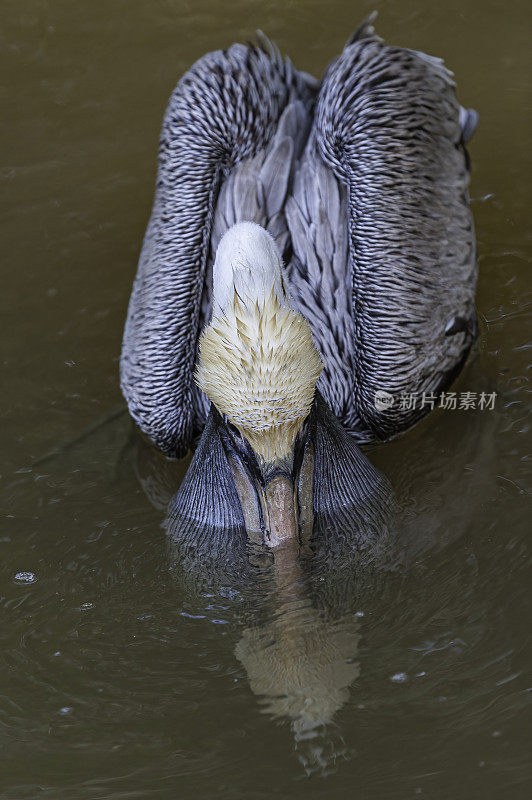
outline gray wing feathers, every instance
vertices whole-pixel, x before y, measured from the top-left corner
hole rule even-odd
[[[312,137],[297,168],[292,192],[286,203],[286,216],[291,238],[293,255],[289,268],[289,280],[292,297],[299,311],[309,320],[315,342],[325,365],[318,386],[328,405],[352,433],[362,440],[371,437],[361,436],[360,426],[353,400],[354,394],[353,327],[347,215],[347,199],[345,190],[317,153],[315,141]]]
[[[307,105],[300,101],[295,101],[287,106],[280,118],[276,132],[267,146],[253,157],[236,165],[223,184],[217,201],[211,243],[211,258],[215,253],[220,240],[229,227],[241,221],[253,221],[267,228],[276,239],[282,253],[288,241],[284,207],[289,187],[293,179],[295,163],[307,137],[311,121],[310,112]]]
[[[462,130],[452,77],[440,60],[408,50],[386,46],[371,37],[348,46],[327,73],[317,103],[314,132],[321,157],[347,191],[354,330],[354,392],[357,411],[372,432],[383,439],[411,425],[424,412],[417,409],[402,407],[401,393],[421,393],[443,389],[466,356],[474,335],[474,297],[477,274],[473,223],[468,201],[468,172],[462,142]],[[394,395],[395,403],[391,409],[375,409],[375,392],[382,389]],[[471,321],[459,333],[445,335],[455,318]]]
[[[181,79],[169,102],[162,129],[155,201],[132,293],[124,335],[121,362],[121,386],[132,416],[142,429],[164,453],[174,456],[184,454],[199,426],[193,388],[193,372],[203,291],[215,206],[220,185],[235,166],[264,149],[273,136],[283,110],[290,101],[311,98],[308,82],[274,51],[267,48],[234,45],[226,52],[211,53],[201,59]],[[273,208],[275,195],[270,186],[268,192]]]

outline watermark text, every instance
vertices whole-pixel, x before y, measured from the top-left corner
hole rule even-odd
[[[397,409],[406,411],[441,408],[447,410],[473,410],[490,411],[494,410],[497,393],[475,392],[468,391],[462,392],[424,392],[420,393],[412,392],[401,392],[397,397],[383,389],[375,392],[374,402],[376,410],[385,410],[393,407]]]

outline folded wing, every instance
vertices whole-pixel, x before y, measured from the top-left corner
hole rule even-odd
[[[218,239],[236,211],[228,211],[232,192],[221,193],[225,182],[235,186],[232,172],[240,169],[241,184],[246,183],[246,171],[241,167],[269,147],[283,112],[293,102],[305,109],[311,102],[314,92],[309,80],[279,56],[278,52],[264,41],[260,46],[233,45],[229,50],[210,53],[198,61],[182,78],[170,99],[164,120],[160,142],[158,175],[152,215],[148,226],[130,302],[121,355],[121,386],[131,414],[140,427],[163,452],[171,456],[183,455],[204,421],[205,411],[192,383],[199,327],[210,303],[206,279],[213,239]],[[283,173],[277,178],[263,156],[261,165],[253,161],[262,178],[256,221],[269,222],[283,233],[275,212],[277,186],[284,180]],[[254,218],[253,207],[249,206],[250,219]]]
[[[325,398],[346,425],[359,439],[386,438],[412,425],[429,407],[421,408],[421,395],[446,389],[461,367],[476,335],[474,300],[477,275],[474,227],[468,199],[469,174],[464,143],[473,131],[477,115],[459,108],[451,75],[438,58],[381,43],[368,23],[361,28],[327,71],[318,97],[313,126],[287,210],[294,252],[291,279],[301,308],[311,322],[319,350],[330,359],[319,386]],[[385,390],[395,399],[392,407],[382,408],[375,404],[375,393]]]

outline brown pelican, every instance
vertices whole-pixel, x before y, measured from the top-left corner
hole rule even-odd
[[[165,455],[182,457],[203,429],[195,456],[173,504],[173,513],[186,522],[184,537],[209,547],[213,531],[235,541],[245,529],[252,541],[270,544],[312,536],[318,523],[325,529],[340,517],[350,529],[353,510],[364,505],[364,518],[380,516],[377,486],[384,484],[356,444],[385,440],[412,426],[428,409],[421,398],[445,390],[463,365],[476,334],[474,298],[477,275],[474,230],[468,199],[469,170],[465,144],[474,130],[477,115],[458,106],[451,74],[438,58],[385,44],[374,34],[371,18],[361,25],[319,82],[294,68],[267,40],[205,55],[181,78],[170,100],[163,123],[155,198],[129,306],[121,359],[121,386],[134,420]],[[362,532],[354,543],[366,546]]]

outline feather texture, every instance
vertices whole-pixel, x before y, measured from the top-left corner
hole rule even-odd
[[[219,316],[215,316],[201,337],[196,379],[200,387],[215,405],[240,431],[265,463],[279,461],[291,454],[298,431],[309,413],[313,402],[315,387],[323,366],[313,343],[308,322],[288,306],[280,303],[272,287],[270,294],[259,300],[234,295],[233,302]]]
[[[228,51],[211,53],[199,60],[182,78],[171,98],[164,119],[159,152],[159,166],[155,199],[128,310],[121,359],[121,386],[133,418],[163,452],[173,456],[184,454],[199,426],[193,391],[193,373],[200,322],[201,303],[217,198],[221,182],[237,164],[263,150],[274,135],[284,107],[297,100],[311,102],[312,92],[307,80],[298,74],[287,60],[282,60],[274,48],[234,45]]]
[[[469,178],[462,138],[460,115],[451,74],[439,59],[396,47],[388,47],[372,36],[350,44],[327,72],[318,100],[313,131],[320,155],[347,191],[352,317],[354,325],[353,350],[354,403],[358,414],[373,434],[384,439],[413,424],[426,410],[398,403],[401,393],[419,394],[443,390],[465,358],[474,338],[474,324],[452,336],[446,336],[447,325],[457,316],[474,321],[474,298],[477,274],[474,228],[467,194]],[[379,389],[388,392],[397,400],[391,408],[377,409],[374,395]]]
[[[400,395],[443,390],[463,364],[476,334],[474,299],[477,273],[473,223],[468,201],[468,165],[464,144],[474,131],[477,115],[458,106],[452,76],[440,60],[410,50],[387,46],[373,34],[373,16],[364,22],[326,72],[321,85],[296,69],[265,41],[209,54],[196,63],[179,82],[167,108],[161,137],[156,195],[130,303],[121,357],[121,384],[132,416],[158,447],[172,457],[183,454],[205,422],[210,402],[192,381],[199,337],[211,314],[212,265],[221,236],[235,223],[254,220],[268,230],[285,256],[288,283],[295,306],[309,322],[314,340],[325,366],[318,385],[328,405],[359,442],[388,438],[415,423],[425,411],[399,403]],[[375,392],[389,391],[396,400],[390,409],[375,408]]]

